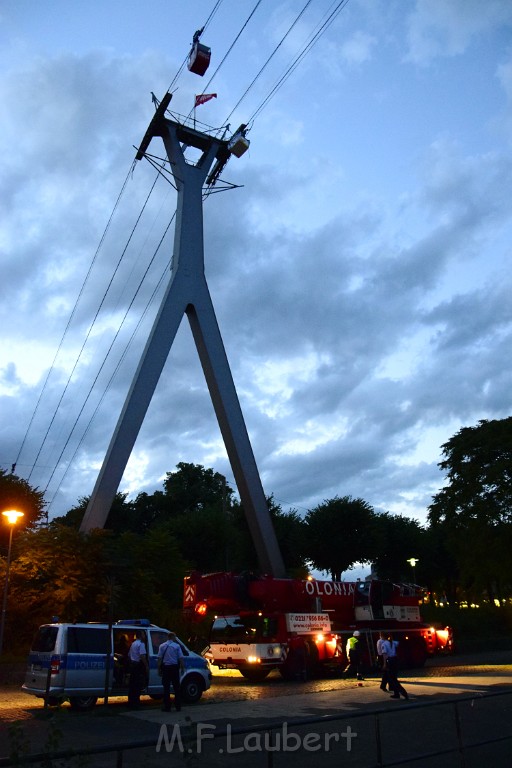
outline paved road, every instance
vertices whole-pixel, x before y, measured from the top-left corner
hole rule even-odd
[[[218,748],[221,738],[214,742],[210,737],[224,733],[229,728],[291,724],[298,718],[323,718],[323,735],[337,739],[336,746],[346,750],[337,757],[337,765],[364,765],[364,762],[346,762],[356,756],[361,760],[374,748],[374,726],[363,725],[361,719],[349,724],[357,733],[350,755],[346,754],[347,738],[342,736],[346,722],[332,723],[332,718],[341,714],[358,715],[363,712],[381,711],[394,726],[385,726],[385,735],[396,733],[395,741],[403,750],[408,739],[414,741],[421,734],[431,743],[438,742],[448,723],[453,724],[453,714],[444,707],[419,711],[418,703],[439,700],[450,702],[461,696],[471,695],[471,704],[465,705],[463,721],[472,733],[476,729],[471,719],[478,710],[478,728],[497,729],[500,734],[512,727],[512,696],[494,698],[495,711],[483,710],[482,694],[491,691],[512,690],[512,653],[489,657],[462,657],[428,664],[426,668],[403,676],[411,702],[393,701],[380,691],[377,678],[367,679],[361,685],[349,680],[324,680],[298,684],[286,683],[277,678],[260,685],[248,685],[240,678],[219,677],[197,705],[185,708],[181,713],[162,713],[158,704],[147,699],[140,711],[129,711],[124,701],[116,700],[107,707],[99,705],[90,714],[75,713],[66,705],[56,710],[45,711],[41,702],[19,693],[17,688],[3,689],[0,701],[0,756],[12,754],[17,739],[32,752],[44,751],[52,742],[59,748],[79,748],[130,742],[147,739],[155,743],[159,736],[186,738],[188,718],[203,730],[203,755],[208,751],[208,765],[229,765],[228,744]],[[159,764],[153,746],[138,754],[130,753],[130,759],[144,762],[146,768]],[[276,755],[274,765],[292,765],[299,768],[298,753],[293,752],[286,761],[278,762],[283,755]],[[254,751],[244,749],[244,765],[251,765],[249,758],[263,757],[253,742]],[[318,765],[319,753],[301,749],[301,759],[312,758],[311,766]],[[95,757],[92,766],[115,765],[114,756],[110,754],[109,759]],[[436,719],[440,708],[443,712],[441,724]],[[499,756],[488,764],[500,766]],[[444,766],[438,759],[436,768]],[[447,762],[450,767],[457,763]],[[397,710],[401,711],[399,722]]]

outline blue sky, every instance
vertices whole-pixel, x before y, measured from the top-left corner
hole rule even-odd
[[[303,511],[335,495],[362,497],[376,508],[425,520],[427,505],[444,480],[438,468],[442,444],[463,426],[511,415],[511,188],[512,4],[503,0],[349,0],[315,47],[251,124],[249,153],[229,163],[222,177],[242,186],[205,201],[205,257],[207,278],[265,490],[286,508]],[[106,394],[105,386],[172,253],[172,236],[167,237],[117,339],[112,362],[97,371],[175,207],[174,190],[159,180],[92,330],[90,326],[156,174],[146,161],[129,174],[135,151],[152,115],[151,91],[161,98],[186,57],[193,32],[207,20],[216,3],[3,0],[0,4],[0,133],[4,150],[0,158],[0,256],[3,267],[0,312],[0,466],[7,470],[17,461],[16,472],[47,492],[51,516],[61,514],[91,491],[157,306],[153,301]],[[184,320],[121,485],[121,490],[154,492],[179,461],[199,463],[223,473],[234,485],[188,327]],[[306,3],[262,0],[236,45],[209,82],[256,3],[222,0],[202,39],[212,47],[212,65],[203,79],[183,71],[171,102],[176,114],[189,114],[195,93],[216,92],[218,97],[197,109],[198,120],[220,127]],[[313,0],[229,121],[233,129],[252,116],[333,3]],[[127,185],[83,291],[82,287],[125,178]],[[55,362],[51,367],[79,293],[81,297]],[[94,378],[99,382],[81,410]],[[89,330],[89,337],[75,369],[75,362]],[[164,155],[156,139],[150,151]]]

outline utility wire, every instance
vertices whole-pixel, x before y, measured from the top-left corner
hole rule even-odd
[[[63,475],[48,507],[49,510],[75,458],[77,453],[89,431],[94,420],[122,364],[125,359],[129,349],[159,290],[167,274],[171,262],[168,262],[150,298],[131,335],[113,372],[93,413],[90,418],[86,428],[75,449],[70,459]],[[154,261],[160,249],[174,219],[176,214],[174,213],[169,222],[156,248],[150,263],[139,284],[136,295],[139,291],[150,267]],[[83,407],[60,455],[55,468],[46,486],[45,491],[46,492],[53,476],[65,450],[69,442],[73,431],[83,410]],[[123,319],[123,324],[126,319],[129,309],[128,309]],[[135,299],[135,295],[130,305],[131,308]],[[92,386],[87,397],[92,393]]]
[[[344,7],[348,4],[349,0],[341,0],[326,20],[305,46],[295,58],[285,72],[277,82],[263,101],[248,120],[248,124],[253,124],[256,118],[261,112],[271,99],[284,84],[311,49],[334,21]]]
[[[233,108],[228,116],[224,121],[224,124],[228,123],[233,114],[247,95],[268,65],[286,39],[300,19],[313,0],[308,0],[298,15],[285,34],[281,39],[257,74],[256,75],[243,94]]]
[[[82,414],[92,394],[94,388],[104,367],[116,341],[126,321],[128,315],[142,287],[142,285],[157,255],[161,245],[174,218],[174,214],[150,260],[143,275],[140,280],[134,295],[124,314],[123,318],[112,340],[101,365],[89,389],[89,391],[70,431],[45,488],[46,492],[53,478],[58,466],[76,428]],[[122,356],[103,394],[100,402],[103,400],[114,375],[125,356],[134,334],[126,346]],[[155,291],[147,304],[143,314],[140,319],[135,330],[139,327],[148,310],[156,290]],[[158,284],[157,288],[160,286],[163,275]],[[86,431],[89,429],[90,421]]]
[[[135,161],[133,161],[127,174],[106,225],[87,273],[84,279],[74,306],[61,339],[49,370],[46,377],[28,426],[13,466],[13,472],[20,458],[31,428],[37,413],[48,384],[49,380],[54,369],[65,339],[69,330],[85,288],[111,225],[113,218],[121,200],[134,167]]]
[[[55,409],[49,425],[35,459],[31,470],[27,479],[29,482],[36,465],[45,444],[58,412],[77,366],[81,358],[88,340],[91,334],[115,277],[117,273],[145,209],[158,179],[158,174],[154,180],[146,199],[133,227],[129,237],[119,259],[93,319],[90,325],[77,358],[74,364],[65,386],[58,403]]]

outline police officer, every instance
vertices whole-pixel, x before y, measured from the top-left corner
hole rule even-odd
[[[401,694],[407,700],[409,697],[405,689],[398,679],[398,657],[397,653],[398,645],[398,641],[393,640],[392,634],[388,638],[389,652],[387,657],[388,679],[389,688],[393,691],[391,698],[395,699],[399,699]]]
[[[170,688],[172,683],[174,695],[174,703],[177,711],[181,711],[181,697],[180,672],[184,672],[185,668],[183,651],[176,639],[176,634],[173,632],[169,632],[167,641],[160,645],[158,653],[158,668],[162,676],[164,703],[162,711],[171,711]]]
[[[145,634],[143,631],[137,631],[136,636],[136,640],[131,644],[128,655],[129,659],[129,669],[130,675],[128,697],[128,705],[137,710],[140,705],[140,697],[142,689],[146,687],[149,668],[148,667],[147,652],[146,647],[143,641]]]

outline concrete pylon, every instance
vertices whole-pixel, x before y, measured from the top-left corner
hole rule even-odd
[[[175,229],[173,263],[171,277],[126,399],[83,519],[80,530],[87,531],[104,526],[141,426],[183,316],[188,318],[221,432],[262,570],[274,576],[284,577],[285,570],[226,354],[204,272],[202,189],[214,160],[218,167],[226,162],[229,156],[227,141],[212,137],[166,118],[164,113],[171,96],[167,98],[163,100],[150,124],[136,157],[140,160],[154,135],[162,137],[178,193]],[[185,161],[184,146],[193,146],[203,152],[195,165]]]

